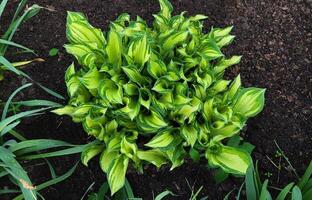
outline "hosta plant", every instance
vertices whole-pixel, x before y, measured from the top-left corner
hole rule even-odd
[[[203,154],[211,166],[217,166],[230,173],[244,175],[251,161],[250,155],[243,150],[224,145],[223,141],[237,134],[244,126],[248,118],[256,116],[262,109],[264,104],[264,89],[256,88],[242,88],[240,75],[232,81],[223,79],[224,70],[229,67],[240,62],[241,56],[226,57],[220,50],[233,41],[234,36],[230,34],[232,27],[220,28],[213,28],[207,33],[203,32],[203,20],[208,17],[201,15],[197,15],[190,17],[186,17],[184,12],[176,16],[172,16],[172,6],[168,0],[160,0],[160,12],[154,15],[153,26],[149,26],[141,17],[131,20],[129,14],[121,14],[115,21],[111,22],[109,31],[105,33],[99,29],[92,26],[82,13],[68,12],[67,23],[67,37],[70,44],[65,45],[67,52],[75,56],[80,67],[75,69],[74,64],[70,65],[65,75],[65,79],[70,99],[68,105],[53,112],[61,115],[65,114],[71,116],[74,122],[81,122],[86,132],[101,142],[86,149],[82,155],[82,161],[86,164],[95,155],[100,154],[100,166],[107,175],[112,194],[116,192],[123,186],[128,165],[131,164],[141,172],[143,163],[150,163],[158,167],[166,163],[170,163],[172,169],[181,165],[190,151],[193,158]]]

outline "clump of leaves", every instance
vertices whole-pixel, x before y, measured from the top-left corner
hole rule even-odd
[[[10,63],[5,57],[5,55],[9,46],[15,47],[22,50],[26,52],[34,53],[34,51],[28,48],[16,43],[12,41],[13,37],[21,24],[25,22],[37,14],[41,8],[41,7],[36,4],[35,4],[28,8],[27,7],[23,13],[23,11],[27,2],[27,0],[21,0],[18,5],[15,12],[10,24],[9,25],[7,29],[3,31],[4,33],[0,38],[0,82],[3,78],[3,75],[4,71],[8,70],[13,72],[19,75],[23,75],[20,71],[15,68],[15,67],[19,67],[30,63],[36,61],[42,61],[42,59],[38,58],[33,60],[22,62],[18,62]],[[0,19],[2,15],[8,2],[8,0],[3,0],[0,5]]]
[[[23,90],[33,85],[29,83],[18,88],[13,92],[5,103],[0,108],[2,111],[0,118],[0,179],[7,179],[7,183],[11,182],[14,185],[18,186],[20,189],[12,188],[0,188],[0,195],[17,195],[13,200],[19,200],[23,199],[28,200],[35,200],[42,196],[38,193],[43,189],[67,179],[74,171],[77,165],[77,164],[66,173],[60,176],[57,176],[54,169],[47,158],[74,154],[80,153],[91,144],[83,145],[73,145],[63,141],[46,139],[34,139],[28,140],[21,134],[14,129],[21,123],[23,118],[28,118],[43,114],[47,110],[61,106],[60,104],[45,100],[39,100],[39,99],[14,102],[13,101],[16,95]],[[51,174],[51,180],[49,180],[36,186],[34,186],[25,169],[20,162],[32,160],[36,159],[44,159],[48,164]],[[26,109],[24,108],[35,107],[32,110]],[[9,116],[12,112],[14,114]]]
[[[131,200],[143,200],[142,198],[136,197],[134,196],[130,183],[125,178],[125,183],[123,187],[117,192],[112,196],[109,195],[109,186],[108,182],[104,182],[99,189],[99,191],[98,192],[94,192],[88,195],[88,200],[101,200],[105,199],[110,200],[126,200],[124,199]],[[153,200],[160,200],[164,199],[170,195],[174,195],[171,191],[167,190],[166,190],[162,192],[155,197],[153,196]],[[95,182],[91,185],[89,186],[93,186],[95,183]],[[91,187],[87,188],[89,189],[93,188]],[[85,195],[81,198],[82,199],[83,199]]]
[[[86,132],[103,143],[97,145],[93,145],[82,154],[82,161],[86,165],[91,158],[100,153],[100,166],[107,175],[112,194],[118,191],[124,184],[128,165],[132,163],[138,170],[142,171],[144,163],[153,163],[157,168],[166,163],[171,163],[171,170],[183,164],[184,159],[190,150],[192,157],[199,157],[203,152],[210,165],[220,167],[228,173],[245,174],[248,167],[252,162],[249,154],[240,148],[227,146],[221,142],[235,135],[243,128],[248,118],[256,116],[262,109],[264,105],[264,89],[256,88],[242,88],[239,74],[233,81],[223,79],[224,70],[229,67],[240,62],[241,56],[226,57],[220,49],[233,42],[234,36],[230,34],[232,27],[220,28],[212,28],[208,34],[203,32],[203,20],[208,17],[201,15],[197,15],[190,17],[186,17],[184,12],[176,16],[172,16],[172,6],[168,0],[160,0],[160,12],[154,15],[154,22],[151,28],[139,15],[135,20],[131,20],[129,14],[123,14],[110,24],[110,31],[106,34],[90,24],[82,13],[68,12],[67,23],[67,36],[70,44],[65,45],[67,52],[75,56],[80,66],[78,71],[72,63],[66,72],[65,79],[70,99],[69,104],[53,112],[61,115],[66,114],[72,117],[74,122],[81,122]]]
[[[272,198],[270,191],[268,190],[269,184],[268,178],[263,183],[260,179],[259,172],[256,166],[256,170],[252,165],[247,171],[245,180],[246,194],[247,200],[254,200],[258,199],[265,200],[273,200],[271,199],[282,200],[290,199],[293,200],[310,200],[312,197],[312,161],[311,161],[304,174],[298,181],[297,183],[292,182],[290,183],[282,189],[281,189],[276,198]],[[240,199],[240,192],[238,196],[237,194],[237,199]]]

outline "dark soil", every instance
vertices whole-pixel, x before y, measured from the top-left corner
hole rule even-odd
[[[227,50],[227,55],[238,54],[244,56],[241,63],[231,69],[227,76],[232,77],[240,73],[245,86],[254,86],[267,88],[265,109],[258,117],[249,120],[245,137],[249,141],[256,146],[253,156],[255,160],[259,160],[259,167],[263,175],[267,172],[271,173],[270,183],[278,187],[284,186],[295,179],[293,173],[289,172],[287,163],[282,160],[283,168],[279,174],[277,169],[268,158],[278,164],[279,158],[275,157],[277,148],[273,140],[276,140],[298,172],[302,174],[312,157],[312,45],[312,5],[311,0],[172,0],[176,14],[186,10],[190,14],[202,13],[210,17],[206,25],[208,31],[210,25],[217,26],[235,25],[234,33],[237,37],[235,42]],[[83,0],[65,0],[61,1],[45,0],[33,0],[28,3],[36,3],[55,11],[44,10],[38,15],[22,26],[15,38],[15,41],[35,50],[46,62],[30,66],[24,69],[27,73],[37,81],[65,96],[67,91],[64,82],[64,71],[74,59],[67,54],[62,47],[67,41],[65,35],[66,10],[85,12],[93,25],[106,30],[110,21],[115,19],[120,13],[127,12],[134,16],[139,15],[151,23],[153,13],[158,12],[158,4],[156,0],[95,0],[91,1]],[[214,200],[221,199],[234,188],[238,189],[242,179],[232,178],[217,186],[214,182],[211,170],[207,169],[205,162],[199,164],[189,161],[181,167],[170,172],[166,167],[158,171],[152,167],[147,168],[142,176],[131,170],[127,176],[133,188],[135,195],[144,199],[152,199],[152,195],[168,189],[180,196],[167,198],[170,199],[188,199],[191,193],[186,180],[197,189],[201,186],[205,187],[200,194]],[[62,140],[77,144],[87,143],[88,138],[79,124],[75,124],[68,118],[48,114],[26,121],[19,129],[28,138],[50,138]],[[65,181],[42,192],[46,199],[66,199],[79,200],[91,183],[96,182],[94,189],[96,191],[105,178],[96,161],[91,162],[89,168],[79,165],[74,175]],[[1,82],[0,89],[0,99],[7,99],[10,93],[23,83],[24,79],[7,73],[5,81]],[[25,164],[36,185],[49,178],[48,167],[30,162]],[[67,170],[78,160],[79,156],[51,159],[59,175]],[[26,91],[19,96],[20,99],[51,99],[51,97],[35,88]],[[57,57],[49,57],[48,52],[52,47],[57,47],[60,51]],[[10,60],[15,61],[20,59],[19,55],[13,55]],[[12,9],[15,4],[11,3],[8,10]],[[3,20],[8,23],[8,15]]]

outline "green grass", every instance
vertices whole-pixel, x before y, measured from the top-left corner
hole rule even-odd
[[[94,192],[89,194],[87,199],[90,200],[137,200],[143,200],[142,198],[136,197],[134,195],[130,184],[128,180],[126,178],[125,184],[121,189],[112,196],[110,194],[109,190],[109,186],[108,182],[104,182],[100,187],[98,191],[99,192]],[[166,190],[162,192],[155,197],[153,197],[153,200],[162,200],[166,199],[165,197],[173,196],[174,195],[171,191],[167,190]],[[89,190],[91,190],[91,189],[94,184],[93,182],[87,190],[84,196],[82,196],[81,200],[83,200]]]
[[[46,111],[60,106],[59,104],[51,101],[43,100],[31,100],[16,102],[13,101],[15,96],[20,92],[32,86],[32,84],[28,83],[16,89],[2,106],[2,111],[0,123],[0,179],[6,179],[19,187],[17,188],[0,188],[0,195],[6,195],[8,194],[17,195],[14,200],[22,199],[31,200],[41,198],[39,191],[54,184],[56,184],[68,178],[74,171],[77,165],[76,163],[66,174],[57,176],[50,162],[46,158],[59,156],[70,155],[82,152],[88,145],[74,145],[63,141],[46,139],[40,139],[28,140],[20,133],[14,129],[21,123],[22,119],[44,114]],[[36,186],[34,186],[26,171],[21,164],[21,161],[29,160],[33,160],[36,159],[44,159],[51,172],[51,179]]]
[[[277,196],[273,198],[271,193],[269,190],[269,182],[267,178],[263,183],[260,179],[258,169],[254,169],[253,165],[249,168],[245,178],[245,186],[246,190],[247,200],[269,200],[273,199],[278,200],[285,200],[289,199],[294,200],[312,200],[312,160],[303,176],[299,180],[297,183],[292,182],[287,185],[282,189],[280,191]],[[237,200],[241,199],[241,195],[237,195]]]

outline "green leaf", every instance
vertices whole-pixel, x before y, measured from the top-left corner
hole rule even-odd
[[[7,45],[15,47],[22,49],[26,52],[34,53],[35,55],[34,51],[26,47],[11,41],[0,39],[0,44],[5,45]]]
[[[7,166],[5,169],[16,181],[22,192],[24,196],[25,200],[33,200],[37,199],[37,194],[36,196],[35,188],[32,184],[27,174],[20,164],[14,159],[15,155],[4,147],[0,146],[0,160]]]
[[[67,11],[67,23],[71,23],[77,21],[87,21],[87,20],[84,14],[79,12],[77,12]]]
[[[20,12],[23,10],[26,3],[26,1],[21,1],[15,13],[11,23],[6,31],[2,37],[2,39],[9,41],[11,41],[18,28],[21,24],[34,16],[39,12],[42,7],[41,7],[36,4],[33,5],[25,10],[23,14],[19,16]],[[0,48],[0,55],[5,55],[8,45],[1,45]]]
[[[8,1],[9,0],[3,0],[0,5],[0,19],[1,17],[3,12],[5,8]]]
[[[308,181],[302,189],[301,189],[304,193],[309,190],[312,190],[312,179],[309,179]]]
[[[14,91],[10,96],[5,104],[4,108],[3,108],[1,120],[4,120],[6,116],[10,105],[12,100],[18,93],[24,89],[28,88],[29,87],[33,85],[30,83],[27,84],[23,85]]]
[[[147,143],[144,145],[153,148],[160,148],[169,146],[172,142],[173,142],[174,138],[170,131],[165,131],[160,133],[155,136]]]
[[[160,78],[161,76],[165,75],[165,74],[167,71],[167,69],[164,63],[160,60],[154,60],[156,61],[150,60],[148,64],[147,69],[149,74],[156,79]]]
[[[225,80],[220,80],[214,83],[214,85],[209,89],[213,92],[212,93],[216,94],[222,92],[226,90],[229,83],[229,81]]]
[[[51,50],[50,48],[49,55],[50,56],[52,57],[57,55],[59,50],[56,48],[52,48]]]
[[[162,78],[158,79],[155,83],[154,87],[151,89],[159,93],[166,94],[170,92],[172,92],[173,88],[173,85],[171,84],[170,83],[167,79]]]
[[[199,151],[194,148],[190,148],[189,154],[193,161],[195,162],[199,162],[200,160],[200,155]]]
[[[312,194],[311,192],[310,196],[306,196],[305,197],[306,193],[303,198],[302,195],[300,188],[298,186],[294,186],[292,190],[292,200],[299,200],[311,198],[311,194]],[[309,198],[306,198],[307,197]]]
[[[50,108],[41,108],[39,109],[32,110],[30,111],[26,111],[16,114],[12,116],[8,117],[5,119],[1,121],[0,122],[0,132],[2,132],[6,126],[7,126],[11,123],[15,122],[15,121],[25,117],[39,113],[48,109]]]
[[[72,145],[66,142],[57,140],[41,139],[33,139],[31,140],[26,140],[15,144],[10,146],[9,149],[12,152],[17,156],[21,156],[27,154],[32,153],[43,150],[46,150],[59,147],[72,147],[75,145]]]
[[[290,191],[294,185],[293,181],[292,183],[289,183],[278,195],[276,199],[277,200],[285,200]]]
[[[195,75],[197,82],[198,83],[204,87],[204,89],[206,89],[211,85],[213,80],[211,75],[209,73],[205,72],[201,74],[199,74],[196,70],[194,74]]]
[[[208,121],[210,121],[212,116],[213,110],[213,104],[214,100],[212,99],[208,99],[210,100],[205,101],[203,107],[203,114],[204,118]]]
[[[171,13],[173,10],[173,8],[170,2],[171,1],[165,0],[159,0],[160,8],[160,12],[159,14],[163,16],[167,19],[170,19],[171,17]]]
[[[185,41],[188,37],[188,32],[183,31],[179,31],[181,32],[178,32],[174,34],[173,34],[166,39],[163,44],[163,49],[166,51],[168,51],[174,48],[179,44],[183,42],[185,42]]]
[[[123,96],[123,94],[122,87],[111,80],[107,79],[100,81],[99,90],[99,94],[102,98],[107,99],[110,103],[115,104],[123,104],[122,100]]]
[[[233,28],[233,26],[230,26],[222,29],[220,28],[213,29],[213,33],[214,37],[218,38],[227,36],[232,30]]]
[[[222,125],[219,127],[218,128],[218,123],[214,123],[212,129],[211,127],[211,132],[214,137],[213,140],[216,141],[220,141],[224,139],[224,138],[228,138],[233,136],[239,132],[242,127],[243,126],[239,126],[235,123],[232,123],[232,122],[224,126],[221,122]]]
[[[245,117],[253,117],[257,115],[257,114],[261,112],[264,106],[264,102],[265,96],[264,98],[265,89],[255,88],[248,88],[241,90],[241,91],[236,102],[235,101],[234,106],[233,108],[234,112],[238,113],[244,116]]]
[[[64,106],[63,108],[59,108],[51,111],[51,112],[56,114],[59,115],[70,115],[70,116],[75,112],[75,108],[71,106]]]
[[[201,51],[201,54],[204,55],[207,59],[212,60],[216,59],[223,56],[223,55],[220,49],[214,41],[208,40],[210,41],[206,42],[204,47]]]
[[[92,52],[92,49],[89,47],[93,45],[91,44],[86,45],[82,44],[68,44],[64,45],[65,48],[67,53],[72,54],[78,60],[80,64],[85,64],[85,65],[87,64],[82,62],[83,57]],[[94,48],[96,48],[95,45]]]
[[[167,190],[163,192],[162,192],[156,196],[154,200],[162,200],[167,196],[169,195],[174,196],[174,195],[171,191]]]
[[[18,75],[19,75],[22,73],[12,65],[7,59],[0,55],[0,63],[4,65],[2,66],[4,66],[6,70],[9,70],[13,72]]]
[[[211,165],[220,167],[225,171],[229,173],[238,174],[245,174],[250,164],[251,165],[252,164],[252,160],[250,156],[246,152],[236,148],[224,146],[219,146],[217,150],[218,151],[216,151],[210,147],[206,152],[206,157]]]
[[[241,86],[241,80],[240,75],[238,75],[231,84],[229,88],[228,94],[228,98],[232,100],[238,92]]]
[[[255,146],[248,142],[244,142],[243,144],[239,145],[239,149],[240,148],[244,150],[250,154],[252,153],[255,148]]]
[[[198,21],[203,20],[208,18],[209,17],[201,14],[197,14],[197,15],[190,17],[190,21]]]
[[[309,165],[306,170],[304,174],[301,178],[298,184],[297,184],[300,189],[303,189],[311,177],[312,175],[312,160],[311,160]]]
[[[154,165],[158,168],[160,168],[162,165],[167,163],[167,159],[165,154],[161,151],[158,149],[151,149],[153,150],[140,151],[139,150],[137,155],[140,160],[144,160],[148,162],[153,164]]]
[[[235,37],[235,36],[232,35],[228,35],[224,37],[219,41],[218,40],[217,45],[221,48],[225,46],[227,46],[232,43]]]
[[[220,168],[216,169],[214,174],[213,176],[216,183],[219,184],[223,182],[228,179],[229,175],[229,173],[227,173]]]
[[[82,163],[86,166],[88,166],[88,162],[94,157],[97,155],[102,152],[103,148],[103,146],[101,145],[88,145],[83,151],[81,155],[81,159]]]
[[[74,173],[78,163],[76,163],[71,169],[64,174],[60,176],[54,178],[41,184],[37,186],[36,187],[36,192],[40,192],[39,191],[44,189],[48,187],[59,183],[67,179]],[[16,197],[12,200],[20,200],[24,199],[23,195],[20,195]]]
[[[138,148],[136,144],[132,142],[129,142],[126,137],[123,137],[122,142],[121,140],[121,145],[120,152],[130,158],[133,159],[133,157],[137,154]]]
[[[108,172],[110,167],[114,162],[115,159],[119,156],[119,152],[117,150],[113,150],[108,149],[104,150],[100,157],[100,165],[102,170],[107,173]]]
[[[223,58],[218,62],[217,63],[213,70],[214,70],[214,72],[218,74],[219,73],[224,72],[224,70],[233,65],[237,64],[241,61],[241,57],[243,56],[233,56],[229,59],[225,59]]]
[[[262,188],[260,194],[259,200],[272,200],[272,198],[268,190],[267,189],[268,184],[268,180],[265,180],[262,186]]]
[[[92,43],[96,44],[98,48],[103,49],[105,42],[106,44],[105,39],[103,34],[101,30],[93,27],[93,26],[89,24],[87,20],[83,14],[75,12],[68,12],[67,18],[66,31],[66,35],[69,41],[74,44],[87,44]]]
[[[109,170],[107,178],[110,186],[111,191],[111,195],[115,194],[115,193],[123,187],[125,183],[125,178],[126,172],[128,165],[129,159],[126,157],[122,155],[119,155],[114,162],[114,163],[110,169]]]
[[[114,30],[112,28],[108,34],[108,42],[106,48],[106,52],[110,63],[119,66],[117,67],[121,66],[122,43],[120,35]]]
[[[133,67],[122,67],[122,69],[126,74],[127,76],[131,81],[140,85],[143,85],[149,82],[147,78],[142,75],[141,74],[138,70]]]
[[[130,45],[128,52],[128,54],[134,61],[139,67],[141,67],[147,62],[150,57],[150,47],[146,35],[143,36],[143,37],[137,40],[133,41]]]
[[[115,114],[124,114],[128,116],[131,120],[134,120],[136,118],[140,111],[140,105],[137,99],[133,97],[132,98],[125,97],[124,96],[123,101],[125,105],[124,107],[119,109],[120,110],[116,110]]]
[[[148,89],[144,88],[142,88],[141,90],[140,88],[139,102],[141,105],[148,109],[150,109],[150,105],[152,100],[152,96],[153,97],[151,93]]]
[[[184,125],[181,130],[182,134],[186,140],[189,146],[190,145],[192,147],[194,146],[197,140],[198,136],[198,132],[194,126],[190,125]]]
[[[168,125],[164,120],[161,115],[160,115],[154,111],[151,111],[147,114],[143,113],[138,116],[137,121],[137,125],[143,130],[148,133],[149,132],[155,132],[162,128],[166,127]]]
[[[99,83],[101,79],[101,77],[99,71],[98,72],[97,68],[93,68],[91,69],[86,73],[84,75],[81,79],[81,81],[86,88],[90,90],[94,90],[98,88],[99,87]]]
[[[302,197],[303,200],[309,200],[311,198],[312,194],[312,188],[310,188],[306,191],[304,191],[304,193]],[[300,191],[300,189],[298,188],[294,189],[296,190],[292,189],[294,190],[292,191],[296,193],[295,197],[298,197],[299,200],[301,196]]]

